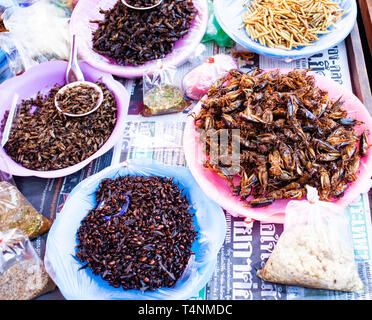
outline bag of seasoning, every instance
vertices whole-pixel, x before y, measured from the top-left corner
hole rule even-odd
[[[174,67],[164,67],[160,60],[159,61],[156,67],[143,75],[143,99],[144,107],[140,115],[147,117],[148,116],[161,115],[180,112],[184,110],[187,105],[182,89],[177,83],[175,75],[178,70]]]
[[[17,229],[12,229],[5,232],[0,232],[0,300],[30,300],[55,289],[55,285],[45,270],[43,263],[37,254],[30,241],[22,232]]]
[[[230,71],[230,70],[238,68],[237,64],[231,56],[223,54],[219,54],[212,56],[205,59],[204,62],[191,70],[183,77],[182,83],[182,87],[187,97],[193,100],[198,100],[204,96],[207,92],[211,85],[218,79],[222,77]]]
[[[345,211],[337,205],[330,202],[320,201],[316,188],[307,186],[307,200],[292,200],[287,204],[284,230],[269,258],[262,269],[257,271],[257,276],[266,281],[290,285],[329,290],[336,290],[350,292],[364,290],[364,285],[358,274],[355,262],[349,220]]]
[[[33,239],[41,235],[50,229],[52,222],[37,211],[29,202],[17,188],[11,176],[4,172],[0,171],[0,233],[17,227],[22,232],[31,239]]]

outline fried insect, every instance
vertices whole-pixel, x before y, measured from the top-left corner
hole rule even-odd
[[[306,184],[317,188],[320,198],[325,201],[341,197],[351,182],[355,181],[358,173],[360,158],[367,155],[368,149],[367,133],[357,134],[354,127],[362,122],[349,118],[341,97],[334,101],[329,98],[327,92],[316,87],[314,77],[308,74],[308,70],[293,70],[285,74],[280,74],[278,70],[263,73],[261,69],[254,69],[247,74],[237,70],[232,70],[225,76],[214,83],[209,90],[199,113],[193,115],[196,128],[206,131],[213,128],[217,134],[226,128],[229,132],[229,141],[235,140],[240,142],[240,172],[236,175],[241,179],[235,179],[230,175],[225,174],[226,168],[211,163],[210,142],[206,150],[206,166],[228,181],[231,185],[233,194],[252,207],[265,207],[280,199],[299,199],[306,196]],[[232,145],[224,148],[231,154]],[[240,135],[236,134],[236,129],[240,129]]]
[[[247,34],[253,41],[258,41],[261,45],[273,48],[278,48],[288,50],[304,46],[310,46],[319,40],[319,35],[331,32],[329,28],[342,18],[347,13],[344,9],[340,7],[338,1],[316,0],[252,0],[243,2],[246,9],[243,15],[243,24],[241,28],[244,28]]]
[[[361,136],[359,142],[359,155],[363,157],[367,155],[368,150],[369,146],[368,143],[368,139],[366,131],[364,131]]]
[[[129,8],[120,1],[111,1],[114,5],[110,8],[100,8],[99,15],[103,18],[95,20],[91,20],[90,23],[97,26],[92,33],[92,50],[98,54],[103,56],[109,59],[111,63],[123,66],[133,66],[142,65],[149,61],[162,59],[172,51],[177,42],[188,34],[191,26],[197,18],[197,10],[191,0],[180,1],[168,0],[164,0],[161,5],[149,10],[138,10]],[[135,1],[131,0],[131,4]]]

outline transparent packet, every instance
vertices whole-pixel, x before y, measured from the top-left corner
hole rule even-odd
[[[257,276],[266,281],[271,282],[311,288],[351,292],[364,290],[364,285],[359,276],[355,261],[349,220],[345,210],[332,202],[320,201],[316,188],[307,186],[307,200],[292,200],[287,204],[284,230],[269,258],[262,269],[257,271]]]
[[[16,185],[12,175],[1,170],[0,171],[0,232],[5,232],[14,228],[19,229],[26,236],[32,240],[33,239],[43,234],[49,230],[52,224],[52,222],[37,211],[19,190]],[[0,162],[5,163],[2,158],[0,154]]]
[[[148,116],[162,115],[181,112],[188,106],[184,96],[182,89],[176,76],[177,68],[173,66],[164,67],[163,62],[159,59],[155,67],[144,73],[143,78],[143,99],[144,107],[140,115],[147,117]]]
[[[8,173],[7,168],[2,168],[7,171],[0,170],[0,300],[29,300],[51,291],[57,287],[46,272],[43,262],[33,246],[31,240],[46,232],[50,229],[52,222],[37,211],[22,194],[17,187],[12,175]],[[2,158],[0,154],[0,159],[1,163],[5,163]]]
[[[4,232],[0,232],[0,300],[30,300],[55,289],[56,286],[47,273],[42,262],[28,238],[19,230],[15,228]]]
[[[236,62],[230,55],[222,54],[218,54],[205,58],[203,62],[186,73],[182,80],[182,88],[184,92],[187,97],[193,100],[198,100],[204,96],[215,81],[227,74],[230,70],[239,68]]]
[[[207,29],[204,36],[203,35],[202,43],[213,41],[220,47],[231,47],[234,43],[232,39],[226,34],[217,21],[217,20],[214,13],[213,1],[209,0],[208,0],[209,14],[209,18],[208,22]]]

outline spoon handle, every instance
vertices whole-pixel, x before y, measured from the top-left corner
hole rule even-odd
[[[70,55],[70,57],[68,65],[66,72],[66,82],[67,84],[72,82],[79,81],[84,81],[84,77],[82,72],[78,64],[77,53],[77,48],[75,42],[75,33],[72,37]]]
[[[12,103],[4,129],[1,144],[1,145],[3,148],[8,140],[10,132],[15,116],[19,94],[17,93],[15,93]]]

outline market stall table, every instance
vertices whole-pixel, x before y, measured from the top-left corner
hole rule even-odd
[[[366,287],[364,293],[347,293],[306,289],[264,282],[256,276],[255,268],[261,268],[271,253],[283,230],[283,224],[267,223],[236,217],[226,212],[227,231],[224,244],[218,256],[217,267],[209,283],[193,298],[203,300],[224,300],[241,299],[245,300],[282,299],[372,299],[372,280],[368,274],[371,262],[372,234],[371,211],[372,188],[368,194],[364,194],[348,208],[353,235],[353,241],[357,264]],[[143,105],[142,86],[140,80],[130,80],[116,77],[131,94],[127,115],[127,120],[124,125],[124,134],[116,146],[78,171],[63,178],[45,179],[34,177],[14,177],[18,187],[38,211],[50,219],[55,219],[61,211],[70,192],[79,182],[109,166],[129,159],[142,158],[153,159],[171,165],[187,166],[182,145],[183,132],[187,115],[193,105],[183,113],[145,118],[140,115]],[[204,44],[207,50],[202,54],[206,57],[219,53],[230,54],[238,58],[241,70],[248,70],[254,67],[267,68],[277,68],[281,67],[309,69],[324,75],[351,89],[356,96],[363,102],[372,116],[372,97],[357,24],[352,31],[345,41],[319,54],[288,63],[252,53],[237,45],[230,48],[219,47],[210,42]],[[58,289],[36,299],[40,300],[61,300],[65,298]],[[34,246],[41,256],[44,255],[46,234],[33,241]],[[192,66],[188,62],[178,67],[178,77],[181,78]]]
[[[367,39],[370,52],[371,55],[372,53],[372,0],[358,0],[360,11],[362,18],[363,24]]]
[[[154,117],[145,119],[138,115],[141,107],[141,86],[138,80],[121,80],[126,87],[133,89],[129,108],[125,134],[120,145],[86,167],[76,174],[56,180],[42,180],[35,178],[16,178],[18,185],[34,204],[37,208],[41,208],[43,213],[54,217],[60,210],[69,192],[77,182],[89,175],[102,169],[111,163],[139,157],[153,158],[168,164],[183,165],[185,161],[182,148],[182,135],[184,124],[185,114]],[[255,276],[254,266],[260,267],[260,263],[268,258],[283,228],[280,224],[254,222],[233,216],[226,212],[226,216],[228,227],[225,243],[219,254],[218,266],[212,279],[196,298],[201,299],[284,299],[303,298],[308,295],[318,296],[315,290],[305,293],[298,289],[283,286],[264,283]],[[368,108],[372,107],[371,100],[371,94],[364,62],[357,24],[345,42],[347,61],[342,61],[342,44],[332,51],[333,55],[317,57],[309,60],[314,69],[324,74],[344,79],[350,78],[353,91]],[[355,218],[354,224],[371,229],[371,216],[366,216],[364,222],[359,220],[359,214],[361,210],[371,215],[370,202],[372,198],[371,189],[368,197],[364,196],[349,208],[349,214]],[[358,263],[362,265],[366,264],[365,257],[370,256],[369,252],[363,251],[371,243],[370,234],[357,235],[359,244],[356,250]],[[371,287],[369,278],[368,289],[363,297],[355,295],[335,293],[329,293],[328,297],[333,296],[342,299],[359,299],[371,297]],[[249,64],[269,63],[273,64],[278,63],[252,54]],[[41,299],[64,299],[57,289],[56,291],[38,298]],[[207,54],[230,51],[230,50],[209,45]],[[42,191],[43,197],[31,195],[31,190],[37,188]],[[335,60],[335,54],[341,56]],[[349,70],[349,74],[345,74],[345,70]],[[161,141],[156,137],[163,137]]]

